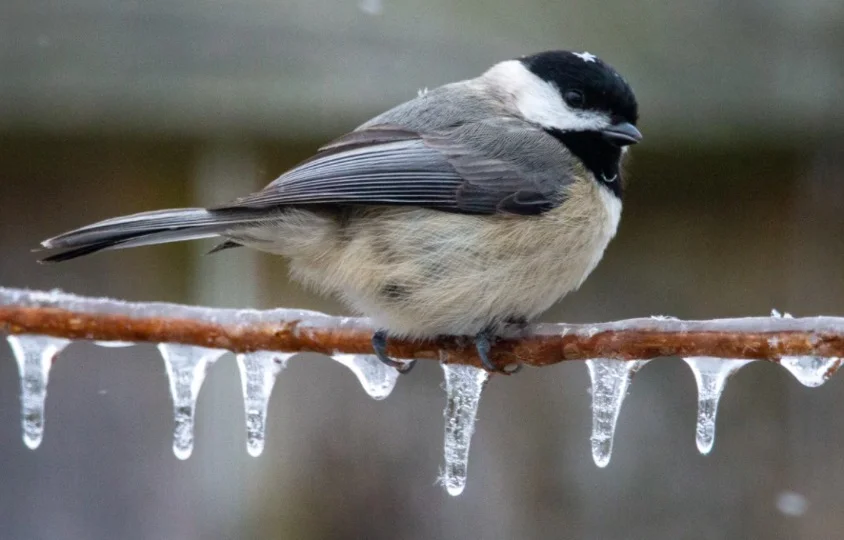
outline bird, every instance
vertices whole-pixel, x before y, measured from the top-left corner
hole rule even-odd
[[[100,251],[212,237],[222,241],[212,252],[244,246],[288,258],[290,277],[321,294],[335,296],[353,311],[369,317],[374,324],[373,351],[385,363],[407,373],[415,361],[395,361],[387,355],[388,339],[428,339],[444,335],[471,337],[484,369],[498,371],[489,354],[496,336],[511,324],[523,325],[535,319],[565,295],[578,288],[597,265],[619,225],[624,187],[623,162],[629,147],[643,140],[638,127],[638,104],[630,84],[612,67],[591,53],[552,50],[498,62],[477,77],[429,89],[375,117],[328,144],[259,191],[213,207],[158,210],[108,219],[42,241],[48,253],[42,262],[64,261]]]

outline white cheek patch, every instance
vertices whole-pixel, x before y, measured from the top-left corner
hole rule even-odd
[[[548,128],[564,131],[597,131],[609,126],[610,122],[606,116],[597,112],[576,110],[569,107],[562,98],[557,88],[552,84],[539,78],[531,72],[520,61],[506,61],[495,65],[485,76],[497,79],[499,87],[511,90],[516,107],[526,120]]]

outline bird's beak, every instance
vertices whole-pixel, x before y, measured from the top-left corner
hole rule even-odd
[[[602,130],[603,137],[610,142],[618,146],[625,146],[635,144],[641,141],[643,137],[641,133],[635,126],[628,122],[622,122],[613,124]]]

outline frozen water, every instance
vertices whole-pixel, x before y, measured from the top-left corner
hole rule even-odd
[[[455,496],[460,495],[465,487],[467,475],[468,454],[475,423],[481,393],[489,377],[486,370],[467,365],[442,363],[447,401],[444,412],[445,422],[444,447],[444,468],[440,480],[450,495]]]
[[[696,443],[700,453],[706,455],[711,451],[714,444],[717,411],[720,398],[725,388],[727,379],[752,360],[729,359],[710,357],[688,357],[683,360],[688,364],[694,375],[698,390],[698,406],[696,428]]]
[[[184,318],[217,324],[234,325],[277,324],[284,321],[297,321],[296,332],[307,331],[311,327],[360,328],[371,329],[370,321],[364,318],[336,317],[317,312],[298,309],[274,309],[268,310],[215,308],[158,302],[138,303],[102,298],[91,298],[65,293],[59,290],[41,291],[0,287],[0,305],[9,305],[25,307],[49,307],[84,313],[109,314],[117,314],[135,318],[155,317]]]
[[[257,351],[250,353],[243,353],[236,356],[238,367],[240,372],[246,418],[247,440],[247,449],[250,455],[258,457],[262,452],[265,442],[265,435],[268,404],[277,375],[285,368],[288,360],[295,354],[264,351]]]
[[[818,387],[828,380],[839,368],[842,362],[842,358],[832,357],[802,356],[783,356],[780,361],[780,365],[787,369],[803,385],[809,387]]]
[[[208,368],[227,351],[180,344],[162,343],[157,346],[164,360],[169,382],[170,390],[173,402],[175,423],[174,431],[173,450],[176,457],[183,460],[189,458],[193,450],[195,410],[197,398]]]
[[[377,400],[382,400],[389,396],[395,386],[399,373],[396,369],[385,364],[379,360],[377,356],[364,354],[336,354],[332,358],[352,371],[358,379],[363,388],[370,397]]]
[[[59,290],[41,291],[0,287],[0,305],[12,305],[28,307],[51,307],[87,313],[121,314],[131,317],[181,317],[219,324],[277,324],[281,321],[297,321],[296,332],[306,331],[313,327],[323,327],[373,329],[367,318],[335,317],[316,312],[296,309],[275,309],[262,311],[251,309],[223,309],[164,303],[135,303],[103,298],[88,298],[66,293]],[[586,325],[554,324],[539,324],[532,327],[533,335],[564,335],[569,334],[592,335],[602,332],[633,330],[656,330],[668,332],[694,332],[698,331],[749,332],[801,331],[844,333],[844,317],[816,317],[792,318],[786,313],[782,318],[770,317],[753,317],[696,321],[667,318],[641,318]]]
[[[94,341],[94,344],[101,347],[110,348],[117,348],[130,347],[136,344],[132,342],[120,341]]]
[[[613,444],[614,432],[621,407],[634,374],[646,364],[648,360],[627,361],[601,358],[586,361],[591,381],[592,409],[593,416],[591,442],[593,460],[598,467],[606,467],[610,460]]]
[[[70,342],[66,339],[39,335],[21,334],[8,336],[7,340],[11,347],[18,365],[21,383],[21,396],[23,440],[27,447],[34,449],[39,446],[43,438],[44,422],[44,412],[49,373],[54,357],[64,349]]]

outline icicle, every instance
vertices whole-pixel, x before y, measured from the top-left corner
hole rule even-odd
[[[374,399],[382,400],[389,396],[395,386],[399,374],[397,370],[383,363],[375,355],[337,354],[331,358],[349,368],[356,376],[367,394]]]
[[[466,484],[468,456],[471,439],[473,432],[481,393],[489,377],[486,370],[467,365],[442,363],[447,401],[445,411],[444,459],[445,463],[440,480],[450,495],[455,496],[462,494]]]
[[[175,420],[173,450],[177,458],[185,460],[192,454],[194,438],[194,424],[196,401],[208,367],[228,351],[181,344],[161,343],[158,348],[164,360],[169,382],[170,390],[173,402]]]
[[[634,374],[646,364],[649,360],[626,361],[600,358],[586,361],[591,381],[592,407],[593,416],[591,442],[593,460],[598,467],[606,467],[610,460],[613,444],[614,432],[621,407]]]
[[[718,403],[725,388],[727,379],[752,360],[727,359],[712,357],[689,357],[684,359],[691,369],[694,375],[698,390],[698,405],[696,431],[696,442],[700,453],[706,455],[711,451],[714,443]]]
[[[780,361],[780,365],[787,369],[802,385],[809,387],[818,387],[828,380],[838,370],[842,363],[842,359],[837,357],[795,356],[783,356]]]
[[[21,379],[21,395],[23,440],[27,447],[34,449],[39,446],[43,438],[45,402],[49,373],[54,357],[59,353],[71,342],[66,339],[40,335],[22,334],[8,336],[7,338],[17,362]]]
[[[238,354],[236,358],[240,373],[245,407],[247,435],[247,449],[250,455],[258,457],[264,449],[267,410],[270,397],[277,376],[286,366],[287,360],[295,354],[264,351],[251,352],[253,353]]]

